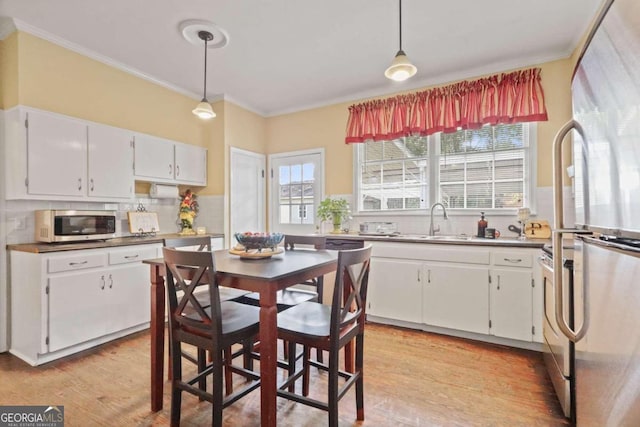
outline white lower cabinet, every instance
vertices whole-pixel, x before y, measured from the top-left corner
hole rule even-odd
[[[367,309],[369,314],[387,318],[391,318],[409,322],[422,322],[422,286],[421,282],[422,266],[421,262],[379,258],[372,258],[368,290],[368,304]]]
[[[487,334],[489,330],[488,318],[489,308],[488,283],[488,267],[482,267],[459,265],[446,266],[425,264],[425,279],[423,283],[423,323],[429,325],[471,332]]]
[[[11,353],[36,366],[148,327],[150,312],[150,287],[149,266],[141,262],[145,259],[156,258],[160,244],[145,244],[106,249],[92,249],[42,254],[10,251],[11,273]]]
[[[541,329],[542,301],[541,286],[536,286],[540,278],[539,266],[534,261],[538,248],[495,248],[487,246],[453,245],[420,243],[366,242],[373,245],[367,302],[367,312],[369,320],[449,333],[471,333],[476,338],[491,341],[490,336],[527,342],[542,342]]]

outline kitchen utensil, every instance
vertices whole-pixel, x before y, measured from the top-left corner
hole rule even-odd
[[[525,223],[525,234],[526,238],[531,239],[547,239],[551,238],[551,228],[548,221],[544,220],[533,220]]]
[[[509,225],[508,228],[508,230],[515,233],[520,234],[522,229],[521,228],[514,225]]]

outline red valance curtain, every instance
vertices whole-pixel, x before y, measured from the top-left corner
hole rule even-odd
[[[486,124],[512,123],[536,121],[547,121],[547,115],[539,68],[534,68],[480,79],[473,81],[465,81],[446,86],[380,100],[374,100],[350,106],[345,143],[358,143],[373,140],[388,140],[411,135],[428,135],[438,132],[450,133],[461,129],[476,129]]]

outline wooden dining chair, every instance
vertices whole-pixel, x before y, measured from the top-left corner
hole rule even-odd
[[[193,236],[189,237],[168,238],[163,240],[163,246],[181,250],[184,251],[188,250],[193,251],[211,251],[211,239],[207,236]],[[249,291],[220,286],[219,285],[218,290],[221,301],[228,301],[237,299],[249,293]],[[209,306],[209,291],[207,287],[201,285],[200,289],[194,289],[193,295],[202,306]],[[191,362],[199,366],[204,366],[206,363],[206,355],[198,353],[196,357],[192,356],[189,352],[183,351],[182,357]],[[230,395],[233,391],[233,385],[231,381],[231,370],[225,370],[225,377],[228,379],[225,382],[226,393]],[[169,360],[168,379],[172,379],[173,373],[171,361],[171,348],[168,355]],[[248,359],[245,367],[252,367],[252,362]],[[238,355],[237,351],[234,355]],[[226,350],[231,352],[231,349]]]
[[[245,360],[259,331],[259,308],[231,301],[221,301],[219,287],[215,278],[215,261],[213,253],[209,251],[183,251],[165,247],[163,252],[166,269],[166,275],[169,305],[169,338],[173,378],[171,382],[171,426],[178,426],[180,422],[182,392],[186,391],[212,403],[212,426],[222,426],[222,410],[260,386],[259,374],[245,367],[233,365],[230,349],[233,344],[240,343],[245,350]],[[197,347],[198,355],[198,368],[192,378],[184,379],[182,365],[182,343]],[[249,381],[240,389],[223,397],[223,370],[241,375]],[[198,286],[206,287],[209,295],[208,304],[195,297],[194,292]],[[205,352],[209,352],[212,360],[210,365],[203,365]],[[207,378],[211,374],[213,383],[212,392],[207,391]]]
[[[323,290],[323,276],[320,276],[277,292],[277,305],[278,313],[304,302],[313,301],[322,302]],[[285,235],[284,240],[285,251],[295,250],[297,244],[299,249],[304,248],[311,248],[317,250],[323,250],[326,246],[326,238],[323,236],[305,235]],[[259,293],[250,293],[236,300],[237,301],[255,306],[259,306]],[[317,349],[317,358],[321,363],[323,359],[322,351]],[[285,359],[288,359],[288,347],[285,343],[284,352]]]
[[[357,420],[364,420],[363,385],[363,360],[366,299],[370,266],[371,245],[364,248],[340,251],[331,306],[320,304],[316,302],[305,302],[278,314],[278,337],[289,343],[291,353],[297,343],[303,345],[303,359],[302,368],[296,372],[296,358],[290,357],[288,363],[288,377],[279,387],[278,396],[327,411],[329,420],[328,426],[338,427],[338,402],[351,386],[355,384]],[[328,400],[324,402],[309,398],[309,367],[312,365],[328,372]],[[355,339],[355,372],[347,372],[339,369],[339,352],[343,348]],[[310,359],[310,351],[313,347],[329,352],[327,365]],[[295,382],[302,376],[302,394],[295,393]],[[345,379],[341,386],[339,378]]]

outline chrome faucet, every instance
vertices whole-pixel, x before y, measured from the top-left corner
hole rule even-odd
[[[440,231],[440,227],[439,225],[435,227],[434,226],[433,216],[434,214],[434,209],[437,205],[438,206],[442,207],[443,212],[443,216],[445,220],[449,218],[448,217],[447,212],[445,207],[442,203],[438,202],[436,202],[431,206],[430,211],[430,216],[429,235],[434,237],[435,233]]]

